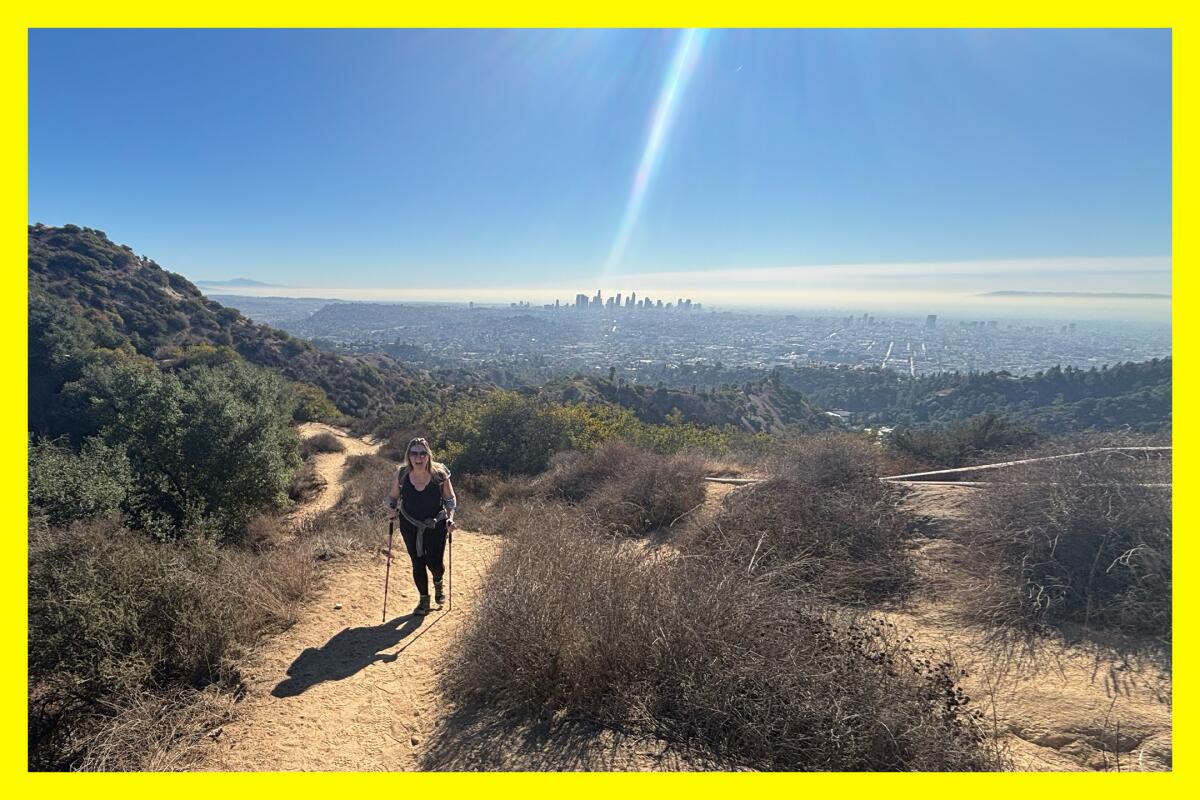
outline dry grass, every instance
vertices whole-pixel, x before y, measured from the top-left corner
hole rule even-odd
[[[776,473],[767,480],[731,492],[714,515],[680,542],[687,553],[720,556],[747,574],[759,576],[784,589],[849,604],[862,604],[900,596],[911,586],[915,574],[905,547],[916,521],[898,509],[896,490],[876,479],[884,464],[882,453],[872,443],[844,434],[822,434],[801,439],[771,466]]]
[[[32,529],[30,539],[29,621],[30,715],[30,769],[161,769],[184,764],[196,729],[220,720],[209,700],[236,692],[241,681],[235,665],[260,635],[294,624],[302,603],[320,588],[319,561],[341,553],[334,537],[318,536],[280,548],[269,545],[269,536],[258,542],[258,548],[220,548],[206,542],[161,543],[124,529],[114,522],[77,523],[68,530]]]
[[[302,459],[308,459],[312,454],[323,453],[340,453],[346,451],[346,447],[341,438],[330,432],[323,431],[301,441],[299,448],[299,453]]]
[[[923,660],[897,641],[883,621],[862,622],[817,610],[763,577],[733,569],[722,557],[653,557],[563,506],[525,505],[526,524],[511,531],[488,578],[453,661],[460,666],[450,674],[448,692],[458,704],[483,706],[495,713],[591,719],[609,725],[637,729],[695,749],[731,766],[773,770],[900,770],[990,769],[999,765],[984,743],[976,715],[967,711],[951,665]]]
[[[319,495],[327,485],[327,481],[317,474],[315,464],[310,460],[303,463],[300,469],[292,479],[286,490],[289,498],[294,503],[304,503]]]
[[[1038,463],[1004,471],[993,485],[977,495],[964,541],[963,567],[973,579],[969,589],[971,606],[977,619],[997,628],[1066,630],[1072,626],[1138,637],[1153,637],[1168,646],[1171,638],[1172,549],[1170,461],[1111,452],[1085,458]],[[1159,488],[1143,484],[1169,484]]]
[[[641,535],[656,530],[669,528],[703,503],[705,495],[703,479],[709,464],[702,458],[687,453],[665,456],[646,451],[626,442],[612,441],[588,452],[569,452],[556,455],[550,469],[532,483],[532,489],[537,494],[583,505],[593,519],[614,532],[629,535]]]

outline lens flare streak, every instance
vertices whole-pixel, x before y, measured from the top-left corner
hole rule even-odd
[[[694,70],[700,51],[707,36],[707,30],[688,29],[682,32],[670,67],[666,75],[654,110],[649,134],[635,176],[623,217],[604,269],[604,275],[609,274],[619,266],[639,218],[651,179],[660,160],[669,129],[685,87]]]

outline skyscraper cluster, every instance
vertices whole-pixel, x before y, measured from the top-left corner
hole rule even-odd
[[[635,291],[623,298],[620,292],[605,299],[598,289],[594,296],[581,293],[576,295],[573,307],[578,310],[599,310],[612,311],[642,309],[646,310],[651,309],[669,311],[684,311],[701,310],[703,304],[694,302],[689,298],[678,298],[673,303],[669,301],[665,303],[662,299],[654,299],[648,296],[639,299]],[[560,307],[556,300],[555,309]]]

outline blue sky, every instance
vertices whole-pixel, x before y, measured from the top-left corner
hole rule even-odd
[[[470,289],[593,289],[634,290],[641,274],[795,269],[819,264],[830,289],[855,290],[830,265],[915,264],[914,277],[936,262],[1009,264],[972,288],[1170,292],[1171,42],[1167,31],[711,31],[690,35],[676,31],[39,31],[30,32],[30,222],[94,226],[191,279],[245,277],[292,286],[345,287],[364,292],[420,288],[430,298]],[[944,271],[937,278],[903,287],[914,292],[944,284]],[[644,181],[640,199],[630,199],[640,164]]]

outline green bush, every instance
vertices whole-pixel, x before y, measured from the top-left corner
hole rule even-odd
[[[496,391],[480,402],[464,402],[438,421],[442,428],[442,435],[433,437],[435,453],[445,452],[445,458],[454,472],[497,472],[503,474],[538,474],[546,469],[553,454],[571,446],[568,425],[556,408],[547,403],[513,393]],[[438,439],[446,442],[444,449],[437,444]]]
[[[132,479],[123,508],[132,524],[161,538],[176,537],[186,530],[203,531],[219,538],[235,537],[256,512],[286,505],[286,489],[299,464],[296,435],[290,424],[292,401],[283,381],[271,373],[238,361],[215,367],[193,367],[177,375],[162,372],[149,360],[112,354],[85,367],[81,379],[70,385],[70,393],[91,412],[106,444],[125,451]]]
[[[338,410],[319,387],[308,383],[292,383],[291,387],[295,398],[295,408],[293,412],[293,420],[297,422],[330,422],[339,416]]]
[[[531,394],[498,390],[477,394],[465,394],[443,407],[418,404],[399,405],[375,426],[375,433],[388,439],[383,454],[396,460],[403,458],[403,448],[412,436],[426,435],[439,458],[449,464],[456,473],[495,473],[501,475],[536,475],[548,469],[555,454],[573,451],[590,451],[607,442],[624,441],[644,451],[666,454],[685,452],[710,454],[725,453],[734,448],[763,448],[764,438],[725,428],[683,422],[677,413],[668,424],[644,424],[629,409],[607,404],[562,404]]]
[[[31,508],[45,513],[53,526],[64,526],[75,520],[116,515],[129,494],[132,482],[130,465],[123,449],[108,446],[98,436],[86,439],[80,453],[75,453],[67,446],[42,439],[33,440],[29,452],[29,501]]]

